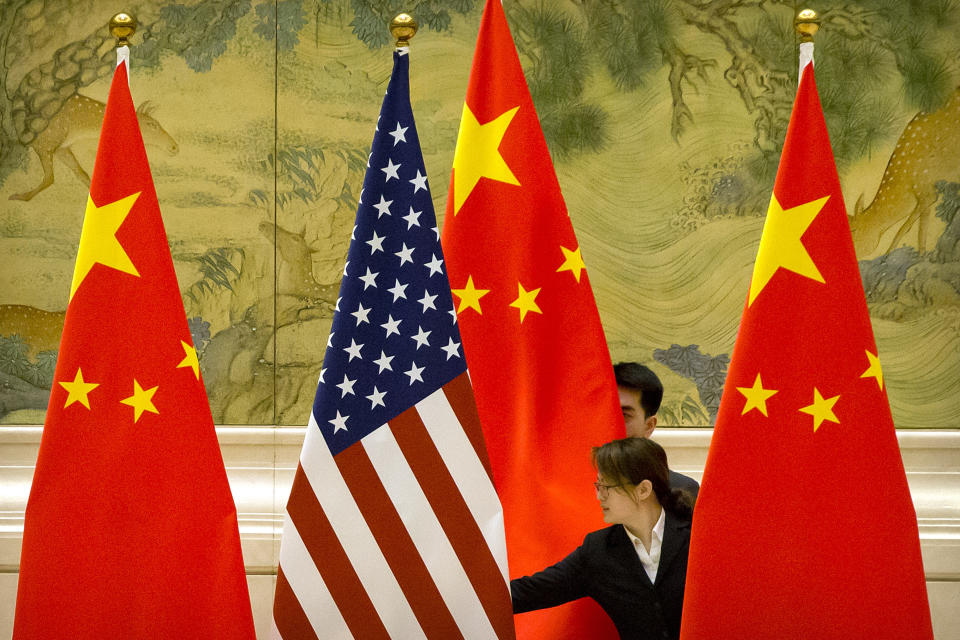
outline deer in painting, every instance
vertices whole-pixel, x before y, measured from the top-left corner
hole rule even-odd
[[[894,250],[915,224],[917,228],[917,247],[920,254],[925,251],[927,229],[938,195],[935,185],[939,180],[960,181],[960,88],[958,88],[943,107],[933,112],[920,112],[909,122],[897,142],[883,175],[877,194],[867,207],[863,207],[863,195],[858,199],[850,225],[857,256],[865,258],[876,250],[884,233],[899,224],[888,252]]]
[[[69,98],[30,145],[38,155],[43,171],[43,179],[34,189],[11,195],[9,199],[28,201],[54,183],[54,158],[58,159],[88,185],[91,178],[77,160],[71,147],[78,142],[98,139],[105,111],[105,103],[75,93]],[[153,107],[150,102],[144,102],[137,109],[138,120],[145,144],[163,148],[172,155],[178,152],[178,144],[152,116]]]

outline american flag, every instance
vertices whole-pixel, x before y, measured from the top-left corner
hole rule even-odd
[[[279,638],[514,638],[502,513],[495,490],[464,357],[424,164],[409,99],[407,48],[394,52],[394,68],[375,133],[338,300],[314,404],[286,512],[274,605],[273,635]]]

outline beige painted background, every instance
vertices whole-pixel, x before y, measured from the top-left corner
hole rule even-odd
[[[162,210],[216,423],[304,425],[311,407],[373,129],[392,64],[385,22],[401,9],[412,11],[424,25],[411,46],[412,98],[436,209],[442,215],[462,103],[482,8],[479,1],[205,0],[108,2],[101,0],[5,0],[0,25],[0,422],[42,424],[77,245],[90,172],[114,54],[104,23],[119,9],[131,11],[142,23],[132,47],[132,91],[136,104],[151,103],[141,119]],[[796,82],[795,3],[673,0],[505,0],[505,6],[590,273],[613,359],[645,361],[661,375],[668,387],[660,423],[685,427],[711,424],[734,342]],[[855,238],[897,428],[957,428],[960,416],[960,105],[960,4],[943,2],[822,2],[824,25],[817,42],[817,76],[849,212],[860,197],[865,211],[854,218]],[[32,195],[44,177],[43,154],[52,159],[53,184]]]

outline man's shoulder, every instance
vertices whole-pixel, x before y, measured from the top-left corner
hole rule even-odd
[[[669,477],[671,489],[680,489],[689,492],[695,497],[697,496],[699,489],[699,484],[697,481],[690,477],[671,470],[669,473]]]

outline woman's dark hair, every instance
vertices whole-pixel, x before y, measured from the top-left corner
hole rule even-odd
[[[670,489],[669,472],[666,453],[660,445],[647,438],[630,437],[612,441],[592,449],[592,458],[594,466],[604,478],[614,483],[636,485],[645,480],[650,480],[657,499],[664,508],[676,515],[687,518],[692,515],[693,500],[689,493],[678,489]]]

